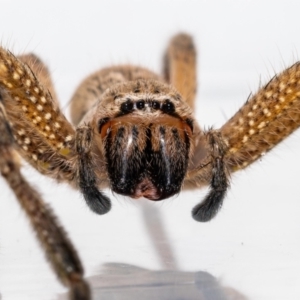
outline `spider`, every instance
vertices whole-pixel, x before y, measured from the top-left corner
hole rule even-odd
[[[210,187],[206,198],[192,210],[192,216],[197,221],[205,222],[211,220],[220,209],[230,184],[230,174],[247,167],[258,159],[296,129],[300,123],[300,63],[295,64],[273,78],[255,94],[250,96],[240,110],[219,129],[202,130],[193,117],[194,102],[196,91],[196,51],[192,38],[186,34],[178,34],[172,38],[165,52],[162,77],[146,69],[129,65],[109,67],[90,75],[78,88],[71,100],[71,118],[74,126],[68,121],[60,110],[54,89],[47,68],[38,57],[32,54],[17,57],[0,47],[0,172],[10,186],[27,215],[52,267],[60,280],[70,291],[70,299],[90,299],[90,289],[84,278],[84,273],[78,254],[51,210],[21,174],[19,154],[40,172],[57,180],[67,182],[82,193],[87,204],[93,212],[102,215],[111,209],[111,201],[101,190],[108,186],[116,193],[135,198],[144,197],[154,201],[162,200],[179,193],[183,187]]]

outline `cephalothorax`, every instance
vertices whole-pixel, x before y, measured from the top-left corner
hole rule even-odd
[[[205,199],[193,209],[192,215],[196,221],[208,221],[215,216],[221,206],[229,185],[229,174],[246,167],[271,149],[300,125],[300,63],[296,64],[275,77],[254,95],[250,97],[241,109],[219,129],[202,130],[193,117],[194,100],[196,91],[196,53],[191,37],[185,34],[179,34],[172,39],[164,57],[164,70],[162,78],[146,69],[129,65],[107,68],[90,75],[79,87],[71,100],[71,115],[74,126],[69,123],[60,110],[47,69],[37,57],[30,55],[16,57],[8,51],[0,48],[0,167],[1,173],[13,190],[28,216],[47,255],[60,280],[71,289],[70,299],[90,299],[89,289],[83,278],[83,269],[77,254],[68,238],[57,222],[51,211],[21,175],[17,152],[41,173],[66,182],[81,191],[88,206],[98,214],[108,213],[112,203],[102,191],[103,187],[110,187],[114,192],[134,198],[144,197],[155,201],[165,199],[180,192],[183,186],[211,186]]]
[[[95,125],[98,130],[95,139],[103,154],[111,187],[114,192],[135,198],[145,197],[152,200],[161,200],[169,197],[179,192],[187,169],[190,153],[190,142],[193,124],[191,112],[189,108],[177,92],[167,88],[159,82],[150,80],[140,80],[135,82],[117,85],[115,90],[110,90],[104,94],[103,98],[93,115]],[[118,109],[117,114],[111,114],[108,110]],[[178,107],[182,110],[182,116],[178,112]]]

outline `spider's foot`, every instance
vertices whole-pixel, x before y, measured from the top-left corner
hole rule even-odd
[[[222,206],[222,204],[226,194],[226,190],[211,190],[203,202],[194,207],[192,211],[192,216],[196,221],[201,222],[207,222],[214,218]]]
[[[110,211],[111,207],[111,203],[109,198],[101,193],[95,186],[81,186],[81,191],[87,204],[92,211],[100,215],[105,214]]]
[[[89,286],[85,281],[81,279],[82,280],[74,280],[71,282],[69,298],[71,299],[69,300],[90,300],[91,298],[91,294]]]

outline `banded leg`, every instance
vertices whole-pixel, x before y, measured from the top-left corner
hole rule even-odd
[[[70,288],[70,299],[75,300],[86,300],[90,299],[90,293],[89,288],[83,278],[83,268],[77,253],[75,249],[64,230],[59,224],[51,209],[44,203],[40,196],[28,183],[23,177],[20,172],[20,167],[18,163],[18,157],[16,157],[13,145],[13,138],[11,129],[5,117],[5,111],[2,103],[0,103],[0,169],[1,173],[15,194],[17,199],[27,215],[41,245],[51,265],[61,282],[66,286]]]
[[[244,168],[251,164],[269,151],[300,126],[300,63],[298,62],[275,77],[246,102],[244,106],[221,128],[221,132],[228,145],[228,151],[225,157],[226,163],[231,171],[236,171]]]
[[[281,141],[297,129],[300,125],[300,63],[296,63],[272,79],[245,103],[245,104],[219,131],[218,143],[216,144],[221,151],[219,155],[211,155],[209,150],[205,157],[198,163],[198,167],[188,173],[187,176],[189,181],[194,180],[197,185],[205,184],[209,184],[216,187],[217,194],[222,195],[207,205],[208,196],[203,203],[196,207],[193,212],[193,216],[200,221],[206,221],[213,217],[217,212],[221,204],[224,197],[230,173],[247,167],[273,148]],[[199,145],[214,150],[213,145],[208,141]],[[216,172],[219,168],[217,179],[221,182],[214,181],[218,184],[213,184]]]
[[[195,107],[195,98],[197,86],[196,65],[196,52],[194,44],[192,39],[189,35],[185,34],[177,34],[171,41],[167,50],[164,60],[164,68],[163,72],[166,81],[174,86],[192,109],[196,108]]]
[[[70,183],[76,184],[76,173],[74,141],[75,132],[72,126],[66,119],[60,110],[56,102],[52,97],[49,91],[44,88],[40,81],[27,64],[25,64],[11,53],[0,47],[0,90],[2,97],[2,103],[5,109],[9,123],[11,126],[16,143],[18,153],[39,171],[58,180],[68,181]],[[47,84],[48,80],[41,79]],[[41,68],[36,65],[32,64],[36,68]],[[32,60],[28,58],[24,60]],[[51,91],[51,83],[49,88]]]

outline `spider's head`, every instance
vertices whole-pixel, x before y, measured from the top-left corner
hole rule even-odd
[[[162,200],[179,192],[188,167],[193,131],[193,121],[189,107],[182,101],[180,95],[168,86],[157,82],[138,81],[120,85],[116,89],[110,90],[105,94],[110,96],[102,100],[98,109],[97,120],[98,140],[104,157],[106,161],[107,171],[111,187],[114,192],[134,198],[144,197],[153,200]]]

